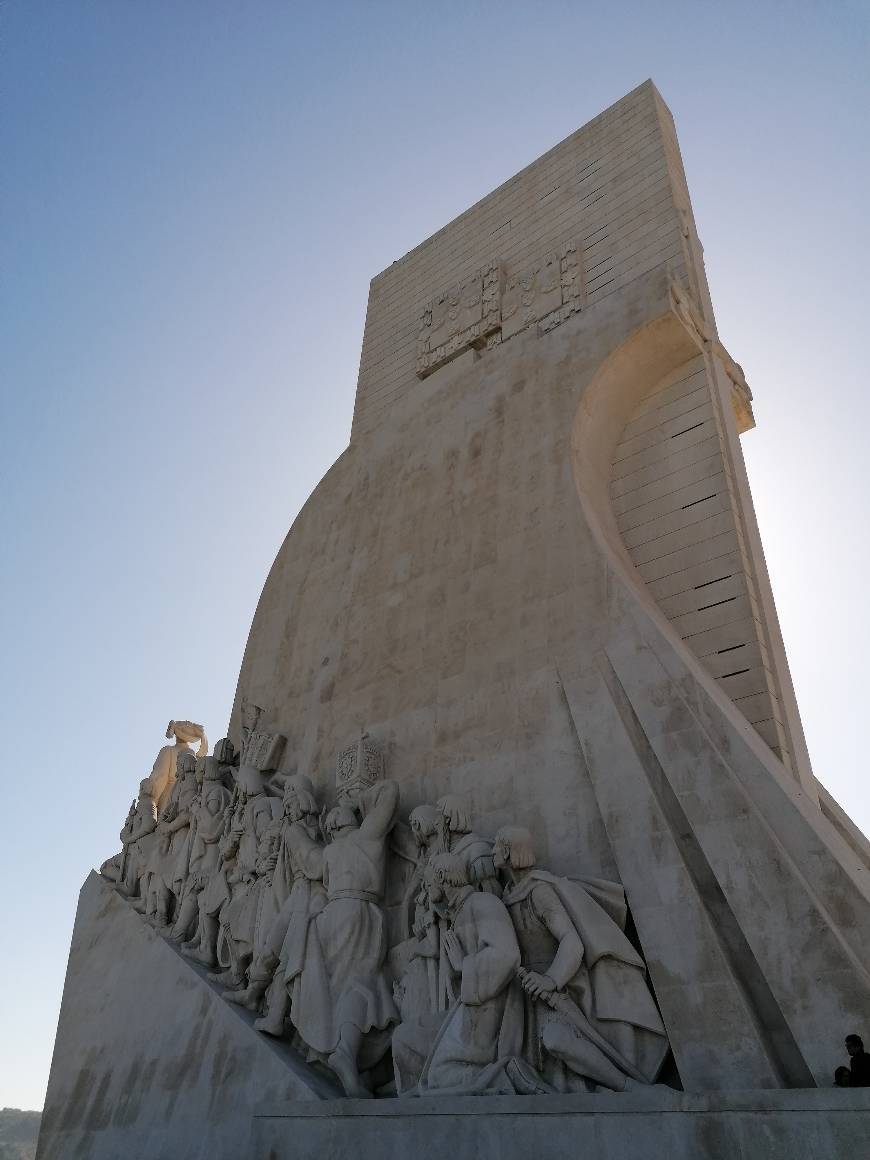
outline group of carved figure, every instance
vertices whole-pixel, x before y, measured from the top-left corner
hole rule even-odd
[[[258,1031],[290,1039],[311,1065],[329,1069],[349,1096],[613,1090],[655,1082],[668,1050],[666,1033],[648,985],[642,958],[624,933],[627,911],[622,887],[608,881],[557,877],[536,866],[532,835],[520,826],[503,826],[492,842],[474,832],[463,801],[452,795],[411,810],[407,824],[400,820],[399,785],[383,775],[383,759],[365,738],[340,756],[336,805],[322,810],[309,777],[263,770],[276,753],[275,736],[256,731],[258,712],[248,712],[239,752],[224,738],[210,757],[202,728],[189,722],[171,722],[166,736],[177,739],[162,749],[121,831],[122,852],[102,869],[134,907],[225,987],[224,998],[254,1011]]]

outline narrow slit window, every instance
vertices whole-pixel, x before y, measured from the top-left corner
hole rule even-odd
[[[682,505],[682,510],[684,510],[705,502],[710,499],[715,498],[718,493],[714,493]]]
[[[702,422],[697,423],[671,435],[672,439],[696,429],[704,425],[704,421],[700,421]]]
[[[698,590],[704,587],[729,579],[734,574],[728,574],[702,583],[695,586],[695,590]],[[743,647],[742,645],[734,647]]]
[[[701,611],[720,606],[738,599],[735,595],[722,600],[710,603],[710,604],[698,607],[697,611]]]

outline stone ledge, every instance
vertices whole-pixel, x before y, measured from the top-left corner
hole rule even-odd
[[[342,1099],[292,1103],[278,1106],[265,1104],[254,1109],[255,1118],[297,1119],[347,1117],[413,1118],[422,1116],[565,1115],[618,1115],[752,1113],[799,1113],[834,1112],[870,1114],[870,1089],[820,1088],[691,1093],[657,1087],[623,1094],[603,1092],[585,1095],[505,1096],[488,1095],[455,1097],[364,1100]]]
[[[521,1097],[478,1097],[368,1101],[347,1100],[278,1106],[264,1103],[253,1113],[255,1154],[273,1160],[349,1160],[444,1155],[456,1160],[562,1160],[587,1154],[598,1160],[788,1160],[803,1157],[826,1160],[864,1154],[870,1129],[870,1090],[806,1089],[687,1093],[657,1089],[616,1095]]]

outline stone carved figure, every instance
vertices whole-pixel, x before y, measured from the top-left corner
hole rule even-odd
[[[397,819],[399,794],[397,782],[385,779],[359,795],[357,810],[348,801],[329,811],[324,826],[329,842],[323,854],[323,881],[327,894],[327,904],[310,925],[306,940],[304,964],[294,987],[290,1021],[312,1057],[322,1059],[336,1073],[347,1095],[366,1097],[372,1094],[360,1074],[375,1065],[389,1048],[388,1028],[398,1019],[385,971],[387,952],[386,918],[382,906],[386,884],[387,838]]]
[[[177,721],[173,720],[168,723],[165,736],[176,739],[173,744],[163,746],[158,753],[148,779],[150,792],[159,815],[167,802],[175,779],[178,755],[182,752],[191,752],[190,743],[196,740],[199,744],[196,757],[204,757],[208,751],[208,740],[202,726],[189,721]]]
[[[473,832],[469,815],[462,799],[454,795],[448,795],[438,800],[437,807],[441,815],[440,826],[442,849],[459,857],[465,863],[469,884],[476,889],[500,895],[501,890],[492,857],[492,843]]]
[[[323,846],[319,839],[318,810],[311,781],[305,775],[293,775],[286,780],[282,799],[283,819],[280,826],[277,853],[269,891],[263,896],[259,927],[261,937],[248,974],[248,984],[242,991],[226,994],[227,1000],[257,1011],[268,988],[270,992],[267,1017],[257,1022],[258,1029],[278,1036],[282,1033],[289,1001],[288,989],[301,971],[308,923],[325,905],[325,892],[322,885],[323,863]]]
[[[215,745],[214,750],[214,756],[218,761],[222,767],[228,769],[238,764],[239,755],[236,751],[230,738],[224,737],[219,740]]]
[[[628,911],[621,886],[600,880],[558,878],[537,866],[530,832],[518,826],[502,827],[493,843],[475,832],[463,801],[452,794],[411,811],[408,828],[398,825],[398,785],[384,776],[383,756],[366,734],[338,756],[335,808],[320,813],[311,780],[300,774],[268,774],[285,739],[257,728],[262,711],[245,705],[242,745],[237,753],[225,738],[212,756],[194,757],[183,722],[175,737],[176,778],[145,778],[121,834],[123,852],[102,869],[140,912],[200,964],[221,970],[211,977],[235,988],[224,997],[261,1015],[255,1028],[275,1036],[289,1035],[310,1061],[326,1064],[349,1095],[395,1094],[530,1093],[627,1089],[634,1084],[654,1084],[668,1050],[666,1033],[647,982],[644,961],[623,932]],[[159,812],[153,793],[164,795]]]
[[[203,782],[199,800],[194,811],[189,872],[178,914],[172,929],[172,937],[188,938],[182,945],[182,952],[204,965],[211,967],[216,966],[216,947],[218,935],[218,914],[229,897],[222,865],[222,847],[229,825],[233,796],[224,783],[219,761],[212,757],[205,759]],[[189,936],[195,921],[196,927],[194,934]]]
[[[442,919],[430,896],[428,877],[430,859],[441,851],[442,814],[436,806],[424,805],[415,808],[409,816],[409,824],[417,852],[416,865],[405,892],[405,909],[408,914],[408,937],[390,952],[391,962],[395,976],[394,995],[402,1023],[393,1036],[394,1073],[398,1092],[408,1090],[419,1081],[420,1072],[449,1005],[449,980],[446,974],[447,961],[442,944]]]
[[[520,965],[520,951],[508,911],[497,895],[476,889],[471,883],[466,860],[454,853],[435,855],[429,865],[429,891],[431,899],[449,921],[442,940],[452,973],[454,999],[421,1071],[418,1089],[420,1093],[486,1089],[492,1085],[492,1075],[503,1069],[503,1061],[512,1053],[502,1038],[511,984]],[[408,1048],[399,1030],[394,1038],[394,1061],[398,1088],[401,1092],[405,1072],[414,1070],[402,1053]]]
[[[169,799],[158,819],[155,840],[149,864],[148,900],[145,914],[160,927],[167,926],[183,887],[188,871],[190,828],[193,806],[199,795],[197,779],[197,757],[189,750],[178,753],[176,776]]]
[[[213,981],[240,988],[256,947],[263,898],[270,888],[272,875],[277,861],[278,828],[276,824],[279,804],[266,793],[265,783],[250,778],[250,770],[243,766],[240,772],[240,795],[222,851],[224,877],[228,896],[220,911],[219,924],[218,958],[225,969],[211,976]],[[242,782],[242,775],[247,773],[248,777]]]
[[[241,744],[237,755],[228,740],[220,745],[223,761],[239,759],[238,769],[231,766],[235,783],[232,808],[229,812],[221,847],[221,866],[209,889],[208,907],[218,906],[219,931],[215,952],[222,969],[211,976],[212,980],[235,989],[246,989],[246,975],[274,917],[273,898],[273,878],[278,859],[281,822],[281,806],[266,775],[273,770],[283,751],[286,740],[284,736],[258,728],[263,709],[245,700],[242,707]]]
[[[122,851],[118,886],[120,891],[128,897],[136,908],[144,911],[148,869],[153,843],[152,837],[157,824],[157,811],[151,792],[150,779],[144,779],[140,784],[139,796],[121,832]]]
[[[421,805],[412,810],[409,816],[409,825],[416,854],[415,866],[405,890],[403,905],[408,935],[419,935],[430,926],[435,916],[428,895],[425,877],[426,868],[432,855],[441,849],[442,820],[443,816],[437,806]]]
[[[266,952],[272,959],[280,938],[277,967],[267,995],[267,1012],[255,1025],[257,1029],[273,1035],[282,1035],[288,1011],[294,1006],[298,1011],[304,1003],[303,970],[305,964],[307,944],[312,922],[326,905],[327,897],[323,882],[323,846],[320,839],[315,800],[307,778],[298,777],[298,789],[290,789],[289,825],[284,836],[284,851],[292,871],[293,885],[287,900],[272,926]]]
[[[575,881],[554,876],[536,866],[531,833],[520,827],[503,827],[495,837],[495,861],[509,879],[503,897],[517,934],[522,960],[520,976],[524,1001],[521,1021],[523,1058],[554,1090],[593,1090],[598,1086],[620,1092],[633,1081],[654,1083],[668,1049],[665,1030],[646,981],[644,963],[623,932],[626,914],[624,894],[617,884],[596,880]]]

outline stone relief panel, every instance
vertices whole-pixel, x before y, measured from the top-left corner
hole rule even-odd
[[[460,283],[439,294],[423,308],[418,345],[417,370],[418,377],[424,377],[470,348],[484,346],[487,338],[498,329],[501,286],[501,267],[499,262],[491,261]]]
[[[667,1035],[648,984],[643,957],[625,934],[628,913],[624,892],[618,882],[554,876],[537,864],[532,833],[521,826],[505,826],[491,839],[477,831],[463,799],[452,794],[414,808],[403,820],[398,782],[388,777],[383,752],[366,733],[337,755],[333,807],[325,807],[308,776],[259,770],[286,742],[284,735],[261,727],[262,709],[245,705],[238,751],[224,738],[211,756],[179,751],[172,793],[159,809],[147,778],[121,832],[122,852],[101,869],[142,916],[224,989],[224,998],[257,1014],[256,1031],[287,1040],[311,1067],[329,1074],[355,1098],[501,1093],[530,1094],[603,1090],[619,1092],[655,1082],[670,1050]]]
[[[502,300],[501,340],[505,341],[529,326],[540,323],[542,331],[548,331],[582,308],[582,282],[578,265],[576,244],[572,242],[558,252],[551,252],[529,270],[513,275],[507,279]]]
[[[423,379],[468,349],[490,349],[532,325],[538,325],[544,334],[582,308],[584,287],[576,242],[570,242],[559,250],[550,252],[528,269],[512,274],[505,279],[501,263],[492,261],[468,278],[427,303],[422,312],[417,351],[417,376]]]

